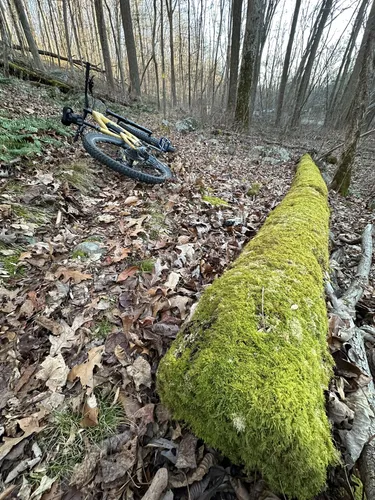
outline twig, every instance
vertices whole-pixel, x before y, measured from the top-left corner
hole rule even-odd
[[[318,161],[322,160],[327,156],[341,147],[344,146],[345,143],[343,142],[338,145],[332,148],[328,151],[321,155],[317,160]],[[360,139],[365,137],[369,135],[374,132],[375,132],[375,128],[360,135]]]

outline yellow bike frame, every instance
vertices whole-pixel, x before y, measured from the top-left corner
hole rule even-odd
[[[92,111],[92,115],[94,119],[98,124],[100,128],[100,132],[104,134],[109,135],[113,137],[122,139],[127,145],[133,149],[137,149],[143,145],[141,141],[136,137],[128,131],[124,129],[118,124],[114,122],[108,118],[104,115],[96,111]],[[116,133],[108,129],[107,124],[113,124],[117,128],[121,128],[123,132]]]

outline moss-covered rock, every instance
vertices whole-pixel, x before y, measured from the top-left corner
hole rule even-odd
[[[263,227],[230,268],[205,291],[190,322],[185,326],[160,364],[158,375],[158,389],[163,403],[171,409],[175,418],[185,420],[197,435],[221,451],[236,463],[243,463],[247,470],[258,469],[272,488],[293,498],[310,499],[325,487],[327,466],[337,460],[325,411],[324,392],[331,376],[332,362],[326,345],[327,319],[323,285],[323,272],[328,266],[328,242],[329,212],[327,200],[327,188],[310,156],[305,155],[300,162],[292,187],[282,203],[271,213]]]

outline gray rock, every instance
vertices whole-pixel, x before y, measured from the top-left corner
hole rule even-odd
[[[259,158],[261,158],[263,162],[267,163],[275,164],[289,161],[291,158],[290,152],[283,147],[273,146],[254,146],[253,150]]]
[[[91,258],[96,260],[100,258],[105,252],[105,250],[100,243],[93,241],[84,241],[79,244],[74,248],[74,252],[72,253],[78,252],[82,252],[86,257]]]
[[[191,117],[189,117],[184,119],[177,122],[176,122],[175,126],[177,131],[181,133],[185,134],[189,132],[194,131],[198,128],[198,124],[197,120]]]

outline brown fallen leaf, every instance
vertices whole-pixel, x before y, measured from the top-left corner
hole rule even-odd
[[[31,317],[34,311],[34,306],[33,302],[29,299],[25,300],[21,307],[19,311],[19,316],[27,318],[27,319]]]
[[[117,282],[125,281],[127,278],[134,275],[138,272],[139,268],[137,266],[133,266],[126,269],[120,273],[117,279]]]
[[[131,249],[129,248],[117,248],[114,253],[113,263],[117,263],[127,258],[131,252]]]
[[[36,378],[45,381],[47,386],[50,390],[54,392],[65,385],[69,371],[69,369],[66,365],[64,359],[60,352],[56,357],[48,356],[41,364],[41,370],[36,374]]]
[[[95,367],[101,367],[101,358],[104,351],[104,346],[99,346],[91,349],[88,353],[88,360],[82,364],[76,365],[72,368],[68,376],[68,380],[72,382],[77,378],[79,378],[81,382],[82,386],[92,390],[94,386],[94,376],[93,372]]]
[[[44,425],[40,427],[38,421],[33,418],[28,418],[26,423],[25,421],[26,419],[19,421],[21,427],[24,432],[23,436],[11,438],[4,437],[4,444],[0,448],[0,461],[4,459],[13,448],[15,446],[25,439],[30,436],[34,433],[38,433],[42,431],[45,427]]]
[[[184,469],[188,468],[193,469],[197,468],[195,452],[197,443],[197,438],[191,434],[186,434],[183,438],[179,446],[176,465],[177,469]]]
[[[65,283],[69,281],[71,279],[73,280],[75,284],[78,284],[85,280],[87,280],[92,279],[92,275],[88,274],[81,273],[80,271],[71,269],[65,268],[60,267],[56,272],[55,275],[59,279],[62,274],[63,276],[63,282]]]
[[[139,391],[141,385],[145,385],[145,386],[150,388],[152,383],[151,376],[151,367],[149,363],[141,356],[139,356],[132,365],[127,367],[128,375],[132,377],[134,381],[137,391]]]
[[[84,404],[83,411],[83,417],[81,421],[81,426],[84,428],[97,426],[98,422],[99,410],[96,398],[93,392],[91,395],[87,396]]]
[[[140,199],[136,196],[128,196],[124,201],[124,205],[128,205],[127,206],[136,204],[139,200]]]

